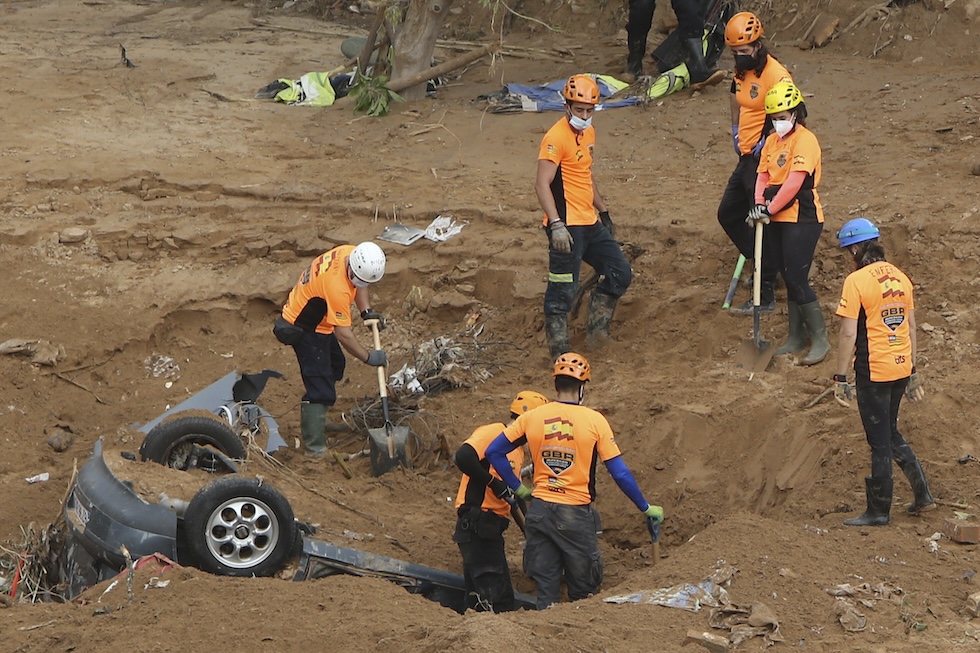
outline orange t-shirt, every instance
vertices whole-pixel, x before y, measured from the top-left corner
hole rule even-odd
[[[568,225],[577,225],[586,226],[594,224],[597,220],[596,213],[593,205],[594,197],[592,174],[593,155],[595,144],[595,128],[590,126],[579,135],[570,125],[566,117],[562,117],[545,135],[540,146],[538,160],[546,160],[559,165],[551,187],[559,217]],[[543,219],[543,224],[547,224],[547,214]]]
[[[766,117],[765,108],[765,95],[774,85],[782,81],[792,82],[792,77],[785,67],[770,55],[767,55],[767,62],[760,77],[752,70],[746,71],[743,79],[734,78],[734,93],[740,109],[738,123],[739,148],[742,154],[748,154],[761,139]]]
[[[501,422],[478,427],[463,443],[472,446],[481,460],[485,460],[485,452],[489,445],[504,431],[505,427]],[[510,504],[506,501],[495,496],[488,486],[485,491],[482,509],[493,512],[501,517],[510,518]],[[519,478],[524,459],[523,447],[517,447],[506,456],[516,474]],[[465,503],[466,490],[471,478],[464,474],[461,480],[455,503],[457,510]],[[491,465],[489,472],[492,476],[499,479],[500,477]]]
[[[595,498],[595,473],[597,460],[606,461],[621,455],[607,420],[597,411],[580,405],[552,402],[522,414],[504,433],[508,440],[515,443],[525,437],[529,447],[534,468],[533,496],[544,501],[568,505],[587,505]]]
[[[317,333],[328,334],[333,332],[335,326],[351,327],[351,307],[357,290],[348,277],[347,272],[347,261],[350,254],[354,249],[355,245],[343,245],[335,248],[314,259],[309,268],[302,273],[297,283],[290,293],[282,311],[284,319],[294,325],[300,313],[311,299],[318,298],[326,301],[326,313],[315,329]]]
[[[772,215],[772,222],[824,222],[823,212],[817,191],[821,176],[821,149],[816,136],[802,125],[798,125],[786,138],[781,138],[776,134],[769,135],[761,152],[757,173],[767,172],[770,177],[765,194],[766,199],[772,199],[791,172],[802,171],[807,175],[795,198],[783,209]]]
[[[880,382],[893,381],[910,376],[912,367],[912,350],[909,314],[914,309],[913,286],[908,277],[895,266],[887,262],[876,262],[868,265],[848,275],[845,281],[836,315],[857,320],[857,334],[854,365],[855,373],[868,376],[871,381]]]

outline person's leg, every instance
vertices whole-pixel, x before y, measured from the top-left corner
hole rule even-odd
[[[892,398],[892,383],[888,382],[877,383],[859,376],[856,379],[857,400],[859,411],[871,452],[871,476],[866,478],[866,511],[858,517],[845,520],[844,525],[865,526],[884,525],[888,523],[892,496],[892,461],[890,417],[890,409]]]
[[[593,506],[571,506],[559,505],[557,511],[557,543],[562,552],[562,557],[569,599],[573,601],[582,599],[597,593],[603,579],[601,555],[596,532],[596,519]]]
[[[557,252],[551,248],[549,234],[549,268],[548,283],[544,296],[544,315],[546,336],[552,360],[570,350],[568,331],[568,314],[578,286],[582,256],[585,246],[585,235],[582,231],[583,227],[567,227],[573,239],[572,251],[567,254]]]
[[[540,499],[531,499],[525,522],[525,533],[526,543],[523,560],[524,573],[536,584],[536,606],[540,611],[559,601],[562,570],[562,555],[553,538],[557,532],[554,517],[554,509],[557,504],[548,503]]]
[[[898,428],[898,415],[901,402],[908,384],[908,379],[903,379],[893,383],[890,411],[891,449],[893,458],[909,481],[913,494],[913,501],[906,510],[911,513],[925,512],[935,509],[936,505],[920,462],[907,441],[903,437]]]
[[[601,346],[610,336],[610,328],[618,298],[625,293],[632,281],[632,269],[621,248],[604,226],[598,223],[589,227],[582,227],[584,245],[583,258],[600,276],[600,281],[590,296],[589,309],[587,320],[587,342],[590,348]]]
[[[305,389],[300,408],[301,426],[301,433],[305,448],[311,455],[318,456],[325,454],[328,444],[326,437],[326,410],[336,402],[335,385],[333,374],[334,367],[331,361],[331,347],[336,338],[332,335],[305,332],[299,341],[293,346],[299,366]]]
[[[754,260],[754,228],[746,224],[745,220],[749,211],[754,205],[754,191],[757,174],[758,159],[750,154],[741,157],[727,184],[718,208],[717,217],[719,222],[740,253],[749,261]],[[764,227],[761,291],[761,304],[763,313],[770,313],[775,310],[774,290],[778,267],[772,260],[770,226]],[[730,309],[734,314],[753,315],[753,303],[751,298],[744,304]]]
[[[632,82],[643,73],[643,59],[646,53],[647,39],[651,27],[656,4],[654,0],[628,0],[628,21],[626,26],[628,43],[628,56],[626,73],[634,78],[625,81]]]
[[[830,350],[830,346],[825,321],[816,295],[809,283],[808,278],[815,250],[823,229],[823,224],[814,222],[779,225],[783,228],[782,249],[782,268],[787,290],[788,299],[797,303],[802,316],[804,325],[810,337],[811,345],[810,351],[800,362],[804,365],[813,365],[823,361]]]
[[[464,568],[464,579],[468,593],[472,595],[468,605],[479,611],[505,612],[515,609],[514,594],[504,548],[503,532],[505,527],[505,520],[494,514],[475,510],[471,512],[473,520],[487,520],[486,524],[471,525],[469,518],[459,518],[457,522],[457,534],[454,538],[459,546],[463,558]]]

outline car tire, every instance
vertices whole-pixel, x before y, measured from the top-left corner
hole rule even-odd
[[[174,419],[157,425],[148,432],[140,448],[141,457],[145,461],[151,461],[177,469],[186,470],[193,466],[201,467],[203,465],[190,465],[189,458],[194,446],[213,447],[229,458],[243,460],[247,455],[245,446],[241,438],[227,423],[213,417],[194,415]]]
[[[293,511],[288,501],[280,492],[260,481],[239,476],[225,476],[209,483],[193,497],[179,526],[180,531],[178,556],[182,562],[217,575],[245,577],[273,575],[281,569],[293,553],[300,538]]]

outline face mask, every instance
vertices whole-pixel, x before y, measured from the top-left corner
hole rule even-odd
[[[784,137],[793,130],[795,124],[793,120],[773,120],[773,126],[774,130],[781,138]]]
[[[578,131],[583,131],[592,125],[592,118],[582,119],[577,116],[573,115],[569,115],[569,122],[572,128]]]
[[[757,64],[757,58],[755,55],[735,54],[734,56],[736,69],[740,71],[747,71],[755,68]]]

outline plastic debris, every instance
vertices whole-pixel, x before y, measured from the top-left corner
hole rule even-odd
[[[425,228],[425,238],[431,241],[438,242],[443,242],[458,234],[468,222],[457,222],[453,216],[447,216],[439,215]]]
[[[624,603],[651,604],[697,612],[704,606],[711,607],[718,607],[729,604],[728,594],[724,586],[729,585],[737,569],[721,561],[716,569],[708,577],[697,583],[686,583],[652,591],[648,590],[626,595],[615,596],[604,599],[605,602],[619,604]]]
[[[47,471],[24,479],[26,482],[31,484],[48,481],[50,479],[50,475]]]

